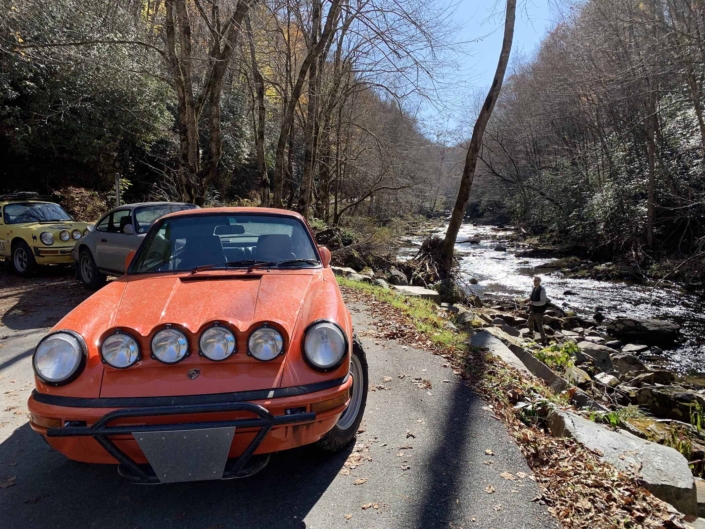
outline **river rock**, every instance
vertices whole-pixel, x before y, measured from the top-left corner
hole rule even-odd
[[[473,285],[477,285],[478,284],[478,280],[477,279],[473,277],[474,278],[470,278],[469,283]]]
[[[632,379],[629,382],[630,385],[638,388],[644,385],[649,385],[654,383],[655,378],[653,372],[644,372],[646,373],[641,373],[637,375]]]
[[[640,372],[647,371],[646,366],[641,361],[631,354],[623,353],[611,355],[611,358],[614,368],[620,373],[625,375],[634,372]]]
[[[627,344],[622,348],[622,352],[627,353],[641,353],[646,351],[650,348],[646,345],[636,344]]]
[[[595,380],[604,385],[610,387],[615,387],[619,384],[619,380],[614,376],[607,373],[599,373],[595,376]]]
[[[375,273],[374,272],[370,267],[366,266],[359,273],[359,274],[373,279],[375,277]]]
[[[604,315],[603,314],[598,312],[593,315],[593,319],[598,323],[601,323],[606,319]]]
[[[519,337],[521,336],[521,333],[516,329],[504,323],[502,326],[502,330],[506,333],[510,335],[510,336]]]
[[[378,279],[374,279],[373,284],[380,287],[384,289],[390,289],[390,287],[388,283],[384,280],[380,278],[376,278]]]
[[[348,279],[352,281],[361,282],[372,283],[371,278],[362,275],[357,273],[352,273],[347,276],[347,280]]]
[[[494,247],[494,251],[501,252],[505,252],[507,251],[507,247],[502,245],[498,245]]]
[[[664,369],[656,369],[651,372],[654,374],[654,381],[656,384],[669,385],[673,384],[676,378],[675,373]]]
[[[576,332],[568,330],[564,330],[560,332],[567,338],[575,339],[580,338],[580,334]]]
[[[352,274],[354,274],[357,272],[353,269],[348,267],[344,267],[330,266],[331,269],[335,275],[340,276],[346,277]]]
[[[577,344],[581,351],[575,355],[578,363],[591,360],[600,371],[607,372],[613,370],[613,365],[611,359],[611,354],[613,354],[614,350],[605,346],[587,341],[582,341]]]
[[[563,294],[565,296],[570,296],[577,295],[577,293],[573,291],[569,290],[565,290]]]
[[[503,318],[499,317],[494,317],[493,321],[492,319],[492,324],[500,327],[506,324],[506,323]]]
[[[390,284],[395,285],[405,286],[409,284],[408,279],[405,274],[393,267],[392,267],[389,272],[388,280]]]
[[[602,343],[606,340],[600,336],[585,336],[583,339],[590,342],[598,344]]]
[[[623,430],[613,431],[571,412],[554,409],[548,417],[551,434],[556,437],[571,437],[595,452],[602,454],[601,459],[611,464],[621,471],[628,473],[637,472],[639,481],[643,482],[646,488],[657,497],[669,503],[684,514],[697,515],[696,487],[686,459],[675,449],[642,439]]]
[[[671,386],[669,387],[642,387],[636,394],[636,399],[638,404],[648,409],[658,417],[672,419],[688,423],[691,422],[691,413],[699,404],[701,409],[705,408],[705,400],[702,395],[678,386]]]
[[[564,374],[565,379],[572,384],[576,386],[582,387],[587,385],[592,381],[588,373],[576,366],[569,366],[566,370]]]
[[[679,325],[664,320],[652,319],[622,318],[617,318],[606,323],[606,327],[610,333],[621,339],[631,341],[638,341],[645,344],[656,345],[669,345],[673,343],[677,337],[680,329]]]
[[[612,348],[616,350],[619,350],[622,344],[623,343],[619,340],[612,340],[604,343],[605,346]]]

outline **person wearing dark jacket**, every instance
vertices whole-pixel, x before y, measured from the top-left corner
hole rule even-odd
[[[543,315],[547,307],[548,301],[545,289],[541,284],[541,278],[537,276],[533,280],[534,287],[529,300],[526,301],[530,303],[531,309],[528,321],[528,325],[532,338],[535,331],[534,327],[538,327],[541,337],[543,346],[547,346],[548,342],[543,325]]]

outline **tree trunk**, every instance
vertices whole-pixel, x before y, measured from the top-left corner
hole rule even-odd
[[[506,15],[502,48],[494,78],[490,89],[476,121],[467,154],[457,199],[443,244],[443,263],[446,273],[449,273],[452,267],[454,247],[459,230],[462,224],[473,181],[485,129],[489,120],[501,90],[512,46],[516,9],[516,0],[507,0],[506,7]]]
[[[249,45],[251,62],[255,87],[257,112],[257,117],[255,131],[255,143],[256,149],[257,169],[260,176],[261,198],[261,206],[268,207],[270,203],[270,183],[266,166],[265,153],[265,125],[266,121],[265,90],[264,79],[258,67],[255,50],[254,41],[254,37],[249,16],[245,20],[249,37]]]

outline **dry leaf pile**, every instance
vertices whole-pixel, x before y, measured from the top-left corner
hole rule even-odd
[[[568,529],[612,529],[616,528],[681,529],[686,527],[680,515],[637,483],[633,477],[617,471],[614,467],[599,460],[598,456],[572,439],[552,437],[538,426],[528,426],[519,420],[514,405],[528,394],[539,392],[545,395],[550,391],[542,382],[531,380],[494,358],[478,354],[461,354],[441,348],[416,329],[411,321],[398,309],[375,299],[372,295],[350,288],[341,288],[347,301],[361,302],[371,307],[370,312],[378,321],[384,321],[384,328],[376,331],[380,338],[397,340],[404,344],[424,349],[448,359],[455,373],[473,382],[474,388],[492,402],[491,410],[495,418],[504,422],[518,443],[535,475],[535,479],[543,494],[535,500],[546,504],[550,512]],[[506,472],[501,476],[509,481],[516,477]],[[484,490],[490,495],[495,491],[491,485]],[[488,448],[486,455],[494,455]]]

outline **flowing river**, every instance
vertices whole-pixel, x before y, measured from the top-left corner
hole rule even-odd
[[[539,267],[557,259],[516,257],[515,252],[527,249],[509,240],[514,232],[493,227],[465,224],[460,230],[456,252],[465,279],[476,278],[479,284],[471,285],[472,291],[484,298],[527,298],[532,287],[531,276],[540,275],[551,302],[565,310],[570,310],[587,319],[591,319],[597,307],[607,319],[619,316],[642,318],[655,318],[673,321],[681,325],[682,338],[674,348],[663,351],[663,360],[667,366],[683,374],[695,375],[705,373],[705,297],[682,290],[674,286],[659,286],[630,283],[623,281],[602,281],[591,279],[578,279],[566,277],[560,270]],[[399,259],[411,258],[418,248],[407,247],[400,250]],[[495,251],[497,245],[507,246],[507,252]],[[468,239],[478,239],[480,244],[462,243]],[[415,247],[423,238],[412,238]],[[436,233],[442,236],[446,228],[439,228]]]

